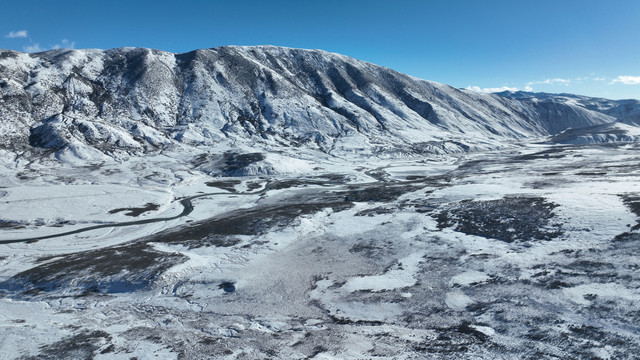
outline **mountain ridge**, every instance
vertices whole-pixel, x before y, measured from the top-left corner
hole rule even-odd
[[[90,160],[145,154],[167,146],[187,146],[204,147],[226,143],[231,147],[241,143],[251,148],[305,147],[317,151],[336,154],[413,153],[455,152],[496,148],[510,142],[558,134],[568,128],[585,128],[615,122],[617,117],[568,101],[543,102],[498,95],[481,94],[409,76],[387,68],[326,51],[265,46],[226,46],[177,54],[146,48],[131,48],[75,50],[54,50],[33,54],[0,50],[0,130],[9,135],[0,146],[7,150],[22,146],[70,153],[81,159]]]
[[[590,110],[598,111],[616,117],[617,121],[640,123],[640,100],[634,99],[624,99],[614,100],[598,97],[592,97],[581,95],[566,93],[552,94],[554,93],[515,91],[517,92],[508,91],[504,91],[493,94],[508,98],[530,101],[549,101],[565,103],[573,102]]]

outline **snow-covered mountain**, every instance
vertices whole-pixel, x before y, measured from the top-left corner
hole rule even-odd
[[[610,123],[620,118],[619,112],[602,106],[588,106],[579,101],[536,101],[526,98],[481,94],[411,77],[383,67],[329,52],[265,46],[241,47],[229,46],[178,54],[143,48],[125,48],[106,50],[55,50],[34,54],[0,50],[0,130],[4,137],[0,145],[5,151],[32,147],[52,149],[59,159],[77,158],[91,160],[140,154],[173,146],[245,145],[254,148],[303,147],[333,154],[374,153],[450,152],[498,147],[508,141],[557,134],[568,128],[580,128]]]
[[[612,142],[634,142],[640,140],[640,130],[638,126],[640,122],[640,100],[627,99],[623,100],[613,100],[601,98],[595,98],[571,94],[558,94],[504,91],[496,94],[507,98],[514,99],[548,109],[550,114],[561,105],[577,106],[614,117],[617,122],[584,127],[576,126],[569,127],[552,137],[551,141],[556,143],[575,144]]]
[[[640,100],[631,99],[619,100],[613,100],[602,98],[596,98],[564,93],[560,94],[538,93],[519,91],[515,92],[509,91],[506,91],[495,94],[508,98],[520,100],[525,102],[546,104],[546,106],[552,106],[549,104],[559,104],[580,106],[586,109],[606,114],[615,117],[618,121],[635,124],[640,123]]]

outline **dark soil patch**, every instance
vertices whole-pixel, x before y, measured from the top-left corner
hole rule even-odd
[[[247,191],[251,192],[253,191],[261,188],[263,183],[258,181],[253,182],[252,180],[251,182],[247,182],[246,187],[247,185]]]
[[[634,232],[626,232],[615,236],[614,240],[620,242],[631,242],[640,241],[640,233]],[[637,227],[638,225],[634,226]]]
[[[224,282],[220,284],[219,283],[218,288],[222,290],[226,293],[232,293],[236,291],[235,283],[233,282]]]
[[[288,180],[282,180],[276,181],[269,183],[266,187],[267,190],[276,190],[287,189],[295,187],[304,187],[310,185],[322,186],[328,183],[324,180],[302,179],[290,179]]]
[[[24,224],[17,222],[2,220],[0,220],[0,229],[25,229],[26,227]]]
[[[634,214],[640,218],[640,196],[636,195],[624,194],[626,195],[620,195],[621,199],[622,197],[623,202]],[[632,231],[639,230],[640,230],[640,220],[638,220],[636,224],[636,225],[631,228]]]
[[[348,251],[351,253],[358,253],[366,257],[371,258],[376,258],[383,254],[387,252],[388,250],[379,245],[374,242],[364,242],[364,241],[353,245]]]
[[[35,360],[49,359],[53,360],[62,359],[93,359],[96,351],[106,343],[111,342],[111,336],[107,333],[103,331],[94,331],[87,333],[74,335],[49,345],[42,347],[40,352],[37,356],[24,358],[24,359]]]
[[[457,231],[467,234],[493,238],[507,242],[539,240],[548,240],[561,236],[560,224],[550,222],[555,216],[552,210],[558,206],[540,197],[507,197],[499,200],[481,201],[466,200],[450,205],[436,216],[439,228],[453,227]]]
[[[51,261],[17,274],[7,281],[0,283],[0,289],[31,294],[61,290],[72,290],[73,295],[93,293],[114,293],[131,292],[148,287],[162,272],[187,258],[181,254],[161,252],[144,243],[133,244],[65,255],[58,257]]]
[[[146,212],[150,211],[154,211],[158,209],[160,205],[152,203],[148,203],[143,206],[144,207],[134,208],[120,208],[114,209],[109,211],[110,214],[113,214],[124,211],[129,211],[124,215],[129,216],[136,217]]]
[[[276,227],[285,227],[290,225],[294,220],[300,216],[317,212],[330,207],[336,212],[350,208],[351,204],[343,202],[302,203],[277,206],[266,206],[248,210],[244,209],[231,212],[222,217],[207,220],[174,230],[170,230],[150,237],[148,241],[184,244],[191,247],[210,246],[226,247],[235,245],[241,242],[233,235],[258,235],[263,234]]]
[[[424,188],[424,185],[404,185],[382,184],[383,185],[378,185],[361,188],[354,186],[350,190],[338,193],[339,195],[344,197],[344,201],[351,202],[388,202],[393,201],[405,194],[411,192]]]
[[[350,180],[348,175],[340,174],[322,174],[324,175],[319,175],[318,178],[320,178],[336,183],[334,182],[341,183],[346,183]]]
[[[518,161],[522,161],[544,159],[553,159],[562,158],[567,156],[567,154],[563,152],[567,149],[564,147],[554,147],[535,153],[516,156],[512,160]]]
[[[242,183],[241,182],[240,180],[219,180],[221,181],[216,181],[206,182],[205,184],[210,187],[213,187],[225,190],[236,193],[235,185],[236,186]]]
[[[229,177],[247,175],[245,170],[247,166],[265,159],[265,155],[262,153],[243,153],[245,154],[231,152],[227,152],[223,154],[212,154],[204,153],[197,156],[190,163],[195,167],[207,172]]]
[[[536,181],[525,183],[524,185],[529,188],[534,189],[539,189],[550,188],[558,186],[559,182],[560,181],[549,181],[539,180],[541,181]]]
[[[466,354],[470,352],[470,347],[480,346],[488,341],[488,337],[483,333],[473,328],[469,322],[463,321],[460,325],[447,328],[437,329],[439,336],[435,339],[417,344],[412,347],[415,352],[430,354],[431,357],[435,354],[443,355],[447,358],[460,358],[462,354]]]
[[[77,223],[75,221],[67,220],[60,220],[55,223],[50,225],[52,227],[60,228],[65,226],[66,225],[72,225]]]
[[[480,171],[492,165],[501,164],[503,163],[499,160],[491,159],[479,159],[475,160],[470,160],[463,163],[458,166],[457,171],[468,171],[472,169]]]
[[[269,190],[273,190],[286,189],[294,187],[305,187],[310,185],[317,186],[331,186],[337,184],[335,183],[341,184],[345,183],[348,179],[347,175],[335,174],[327,174],[312,178],[300,178],[274,181],[267,184],[266,189]]]
[[[354,215],[357,216],[368,216],[370,217],[383,214],[389,214],[394,212],[395,211],[393,208],[379,207],[375,207],[377,208],[367,209],[359,212]]]
[[[102,170],[101,174],[106,176],[110,176],[122,173],[122,171],[118,169],[107,169],[103,171]]]
[[[248,166],[254,163],[261,161],[265,159],[265,155],[261,153],[248,153],[244,154],[234,153],[225,153],[223,156],[224,163],[226,166],[223,170],[224,175],[228,176],[232,176],[243,170]]]
[[[409,175],[405,177],[405,180],[410,181],[420,181],[429,179],[429,177],[427,176],[411,175]]]
[[[579,172],[575,173],[575,175],[592,176],[600,176],[605,175],[608,173],[606,172],[590,172],[587,171],[583,172]]]

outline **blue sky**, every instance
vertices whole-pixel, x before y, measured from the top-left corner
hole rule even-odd
[[[421,78],[445,83],[462,88],[472,87],[478,90],[509,88],[551,92],[565,92],[612,98],[640,98],[640,0],[595,1],[591,0],[518,0],[378,1],[334,0],[312,1],[299,0],[171,1],[96,1],[0,0],[0,48],[24,51],[39,51],[55,48],[110,48],[126,46],[141,46],[176,52],[227,45],[256,45],[265,44],[304,48],[315,48],[336,52],[381,65]]]

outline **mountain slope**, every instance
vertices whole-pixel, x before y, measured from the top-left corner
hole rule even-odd
[[[520,91],[515,92],[505,91],[495,94],[506,98],[515,99],[525,102],[568,105],[579,106],[586,109],[599,112],[614,117],[618,121],[634,124],[640,123],[640,100],[629,99],[621,100],[613,100],[602,98],[596,98],[571,94],[560,94],[536,93]]]
[[[71,156],[87,160],[145,153],[170,146],[208,146],[225,143],[261,147],[301,146],[333,154],[395,152],[447,152],[481,148],[493,148],[510,141],[559,133],[564,129],[598,125],[616,121],[614,116],[576,104],[533,102],[460,90],[446,85],[418,79],[375,65],[324,51],[295,49],[267,46],[245,47],[231,46],[176,54],[143,48],[126,48],[106,50],[55,50],[34,54],[0,50],[0,131],[7,135],[1,146],[6,149],[37,147],[63,151]]]
[[[623,100],[612,100],[601,98],[595,98],[570,94],[556,94],[506,91],[496,94],[503,97],[517,100],[542,107],[552,108],[565,105],[581,107],[588,110],[595,111],[611,116],[617,120],[615,122],[590,126],[576,126],[570,127],[553,136],[550,141],[554,143],[573,144],[603,143],[610,142],[637,142],[640,138],[640,130],[638,126],[640,122],[640,101],[631,99]]]

